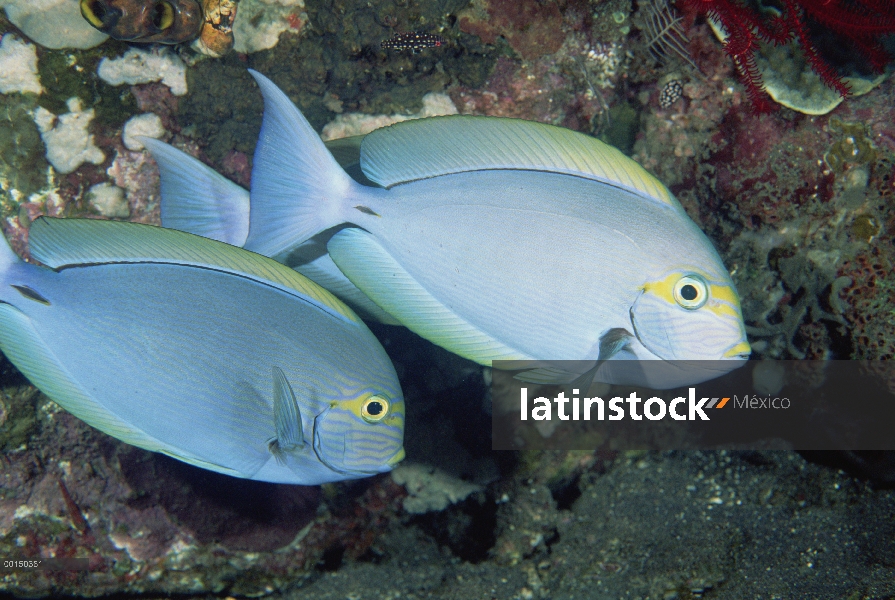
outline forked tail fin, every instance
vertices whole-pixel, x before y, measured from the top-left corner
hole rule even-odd
[[[245,248],[269,256],[276,256],[290,251],[317,233],[342,222],[342,204],[354,183],[333,157],[317,134],[295,105],[273,82],[255,71],[250,71],[261,89],[265,105],[261,133],[256,147],[252,172],[250,226]]]
[[[0,236],[4,238],[0,242],[0,278],[5,273],[6,273],[11,266],[22,261],[12,249],[9,243],[4,236]]]
[[[249,227],[249,192],[229,180],[195,158],[161,141],[146,137],[138,137],[140,141],[146,146],[159,166],[161,185],[161,218],[163,227],[184,231],[240,247],[245,243]]]

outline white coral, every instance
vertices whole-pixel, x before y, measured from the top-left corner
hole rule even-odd
[[[457,109],[450,98],[445,94],[430,92],[423,97],[423,108],[416,114],[376,115],[371,115],[360,113],[349,113],[338,115],[335,120],[325,125],[320,137],[325,141],[358,135],[364,135],[374,130],[399,122],[414,119],[436,116],[453,115],[458,113]]]
[[[242,53],[251,53],[272,48],[277,44],[280,34],[292,28],[288,20],[290,15],[299,15],[304,9],[304,0],[241,0],[236,18],[234,22],[234,51]]]
[[[148,51],[132,48],[122,56],[116,59],[103,58],[100,62],[97,72],[100,78],[112,85],[128,84],[132,85],[160,81],[171,89],[172,94],[180,96],[187,94],[186,68],[182,60],[168,49],[156,51]]]
[[[142,150],[145,146],[134,136],[143,136],[158,139],[165,135],[166,131],[159,116],[153,113],[147,113],[139,115],[135,115],[124,124],[122,137],[124,145],[130,150],[137,151]]]
[[[21,41],[11,34],[3,35],[0,44],[0,93],[5,94],[15,92],[23,93],[30,92],[37,94],[42,94],[43,90],[38,77],[36,49],[34,45]]]
[[[94,143],[93,135],[88,133],[89,124],[94,117],[94,109],[84,111],[79,98],[70,98],[67,104],[70,112],[58,116],[39,106],[34,112],[33,116],[47,150],[46,157],[56,170],[62,173],[71,173],[85,162],[100,164],[105,160],[105,155]]]
[[[392,479],[400,485],[404,486],[409,495],[403,501],[403,507],[408,513],[417,514],[433,511],[440,511],[452,504],[462,501],[470,495],[483,489],[482,486],[467,482],[452,476],[436,468],[418,464],[409,463],[401,465],[391,472]]]

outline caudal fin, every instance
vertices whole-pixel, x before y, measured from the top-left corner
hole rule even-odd
[[[140,141],[148,148],[159,167],[161,183],[161,218],[163,227],[191,233],[237,246],[245,245],[249,227],[249,192],[216,172],[195,158],[161,141],[146,137],[138,137]]]
[[[17,263],[21,260],[13,250],[4,236],[0,235],[0,238],[4,238],[0,242],[0,276],[4,273],[13,265]]]
[[[265,105],[261,133],[255,150],[251,186],[251,210],[249,234],[244,248],[269,256],[276,256],[290,251],[314,235],[343,221],[340,215],[342,202],[354,183],[332,156],[317,134],[291,100],[271,81],[255,71],[250,71],[261,89]]]

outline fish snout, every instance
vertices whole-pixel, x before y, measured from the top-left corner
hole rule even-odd
[[[402,446],[397,453],[391,458],[386,461],[387,466],[389,471],[406,458],[405,450]]]
[[[728,348],[722,355],[722,359],[735,359],[744,360],[748,359],[751,353],[751,347],[747,340],[743,340]]]

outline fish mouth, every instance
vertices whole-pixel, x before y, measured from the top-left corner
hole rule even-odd
[[[721,357],[725,359],[738,359],[743,360],[748,359],[751,353],[751,347],[748,341],[743,340],[725,351]]]
[[[401,449],[392,457],[386,461],[387,466],[393,468],[399,463],[405,459],[406,455],[405,451],[402,446]]]

